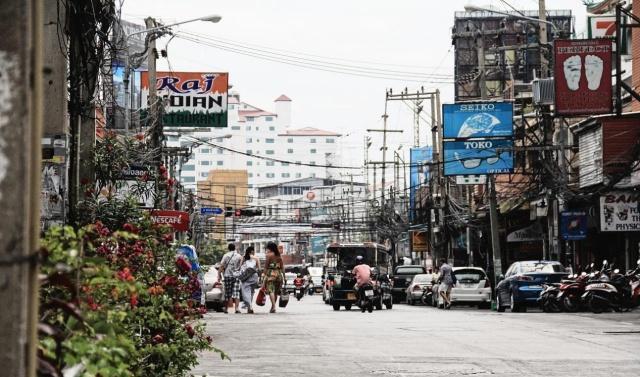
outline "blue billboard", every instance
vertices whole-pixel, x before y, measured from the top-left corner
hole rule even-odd
[[[509,173],[513,172],[514,161],[513,158],[513,140],[494,139],[492,140],[443,141],[444,161],[444,175],[448,176],[463,175],[480,175]]]
[[[311,253],[314,255],[323,255],[325,251],[328,244],[330,243],[331,239],[329,236],[311,236],[310,239]]]
[[[426,147],[410,148],[410,209],[409,216],[412,220],[415,212],[415,193],[420,185],[427,182],[429,175],[429,165],[425,164],[433,161],[433,148],[430,146],[424,146]]]
[[[511,137],[513,134],[513,103],[501,103],[485,102],[483,103],[469,103],[447,104],[443,104],[443,131],[445,139],[477,138],[494,137]]]

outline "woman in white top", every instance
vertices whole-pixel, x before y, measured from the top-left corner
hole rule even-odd
[[[245,251],[245,253],[240,271],[241,286],[242,300],[245,305],[248,314],[253,314],[252,304],[255,291],[258,285],[259,279],[258,271],[260,270],[260,264],[259,260],[255,255],[254,247],[250,246]],[[245,278],[245,280],[241,279]]]

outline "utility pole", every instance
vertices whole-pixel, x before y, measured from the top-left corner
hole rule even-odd
[[[548,61],[545,55],[545,50],[547,47],[548,41],[547,37],[546,4],[545,0],[539,0],[538,2],[539,4],[538,17],[540,21],[539,26],[539,48],[541,69],[540,76],[542,78],[548,78]]]
[[[155,170],[159,172],[163,157],[162,148],[162,114],[163,110],[162,105],[158,103],[156,79],[156,58],[157,60],[156,37],[150,38],[148,56],[148,86],[149,90],[148,99],[148,131],[150,135],[150,142],[154,155]],[[155,202],[155,207],[159,208],[163,208],[164,204],[161,199],[162,190],[159,184],[156,184],[155,191],[156,195]],[[149,17],[144,20],[147,29],[152,29],[157,27],[156,19]]]
[[[36,376],[37,319],[38,315],[38,266],[41,164],[41,143],[43,124],[43,2],[34,0],[8,0],[0,9],[0,33],[3,37],[0,41],[0,105],[0,207],[2,211],[0,218],[0,301],[3,305],[0,315],[0,343],[3,347],[0,357],[1,375],[15,377]]]

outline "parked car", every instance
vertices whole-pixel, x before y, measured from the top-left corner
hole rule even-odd
[[[451,303],[454,305],[476,305],[480,308],[490,308],[491,302],[491,284],[484,270],[478,267],[453,267],[453,273],[456,277],[457,283],[451,290]],[[439,294],[433,293],[439,307],[443,306],[444,302]]]
[[[496,288],[497,311],[504,312],[506,307],[510,307],[512,312],[523,312],[527,310],[527,306],[531,306],[536,305],[544,283],[558,283],[563,279],[567,277],[568,275],[561,263],[555,261],[522,261],[513,263],[504,275],[499,277],[499,282]]]
[[[406,296],[407,304],[412,305],[420,302],[424,291],[426,289],[430,290],[432,286],[432,274],[419,274],[414,276],[408,287],[406,288],[405,292]]]
[[[224,289],[223,282],[218,280],[218,270],[213,266],[204,274],[204,284],[203,289],[205,293],[205,303],[207,308],[211,308],[219,312],[223,311],[224,303]]]
[[[426,274],[426,270],[424,266],[412,265],[402,265],[395,268],[393,276],[392,295],[394,302],[398,302],[402,301],[406,299],[406,290],[415,275],[422,274]]]

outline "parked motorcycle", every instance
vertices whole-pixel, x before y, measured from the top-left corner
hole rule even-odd
[[[626,274],[621,274],[619,270],[611,271],[612,266],[608,266],[608,263],[605,259],[599,280],[590,280],[585,289],[585,292],[582,296],[582,302],[588,309],[594,313],[600,313],[606,310],[623,311],[627,311],[633,307],[632,294],[632,288],[634,283],[633,278],[638,270],[630,271]]]
[[[563,282],[560,287],[560,291],[557,296],[560,307],[567,312],[578,312],[582,307],[581,298],[589,281],[594,278],[587,272],[592,272],[595,265],[596,264],[592,263],[589,266],[585,267],[584,271],[579,274],[573,275],[571,279]]]
[[[432,300],[433,292],[431,288],[431,286],[425,286],[427,287],[423,288],[423,292],[421,297],[421,301],[423,305],[432,305]]]
[[[558,296],[560,292],[561,283],[549,283],[542,285],[543,289],[538,299],[538,303],[542,311],[548,313],[556,313],[561,311],[562,309],[558,301]]]

